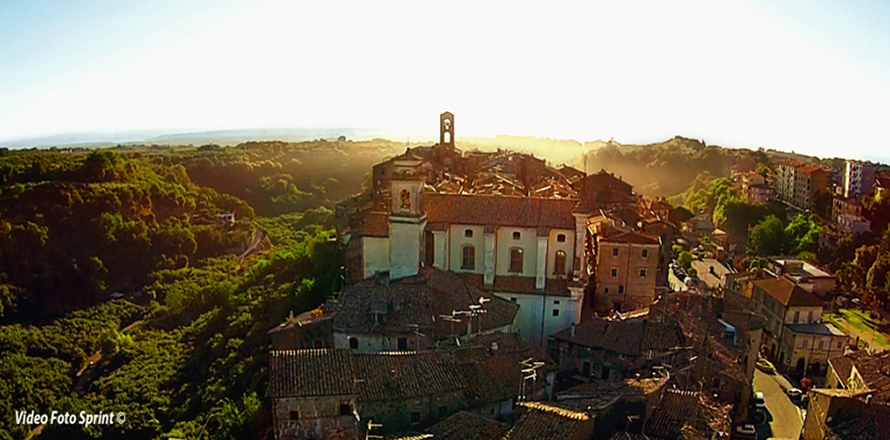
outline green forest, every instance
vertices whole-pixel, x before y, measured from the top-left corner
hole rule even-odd
[[[285,142],[250,142],[229,147],[208,144],[197,148],[148,146],[133,146],[96,150],[0,151],[0,439],[47,438],[199,438],[228,439],[261,438],[271,426],[266,365],[270,342],[266,333],[289,315],[314,308],[341,288],[342,269],[333,226],[333,204],[361,190],[374,163],[405,150],[404,145],[382,140],[355,142],[342,139],[335,141]],[[124,425],[47,425],[34,430],[13,423],[19,410],[74,412],[124,412]],[[253,253],[244,253],[253,237],[263,237]]]

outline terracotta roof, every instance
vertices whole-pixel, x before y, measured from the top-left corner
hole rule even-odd
[[[823,305],[822,301],[790,280],[783,276],[758,280],[753,282],[755,286],[763,290],[769,295],[785,306],[819,306]]]
[[[525,346],[515,335],[503,334],[475,338],[466,346],[416,352],[361,353],[354,350],[336,349],[273,350],[270,355],[270,371],[271,393],[273,398],[295,397],[354,396],[360,401],[388,400],[451,392],[460,392],[465,405],[473,407],[514,399],[518,396],[523,367],[520,362],[531,358],[545,362],[544,372],[555,371],[556,365],[542,350]],[[492,354],[490,350],[490,342],[499,342],[498,350]]]
[[[484,306],[487,312],[473,320],[481,323],[483,330],[498,328],[512,323],[520,306],[516,304],[485,292],[469,284],[453,272],[434,269],[424,269],[420,275],[395,281],[389,284],[377,284],[378,280],[370,279],[358,284],[345,286],[337,301],[330,301],[326,309],[334,311],[334,329],[339,331],[361,333],[410,333],[416,330],[437,330],[439,334],[449,334],[452,328],[461,333],[466,333],[466,325],[447,323],[433,318],[442,315],[451,315],[453,311],[468,310],[470,304],[478,304],[481,297],[491,299]],[[458,316],[457,319],[466,320],[465,316]]]
[[[661,391],[668,381],[668,376],[654,378],[640,379],[629,378],[622,381],[593,381],[573,387],[558,393],[558,405],[567,409],[580,410],[592,409],[597,411],[608,407],[623,399],[634,400],[646,397]]]
[[[433,435],[435,439],[442,440],[496,440],[502,438],[511,427],[506,423],[484,417],[465,411],[460,411],[428,428],[424,431]]]
[[[344,349],[307,349],[303,350],[273,350],[270,355],[270,372],[272,398],[334,396],[354,395],[363,401],[386,400],[454,391],[462,389],[462,379],[453,367],[453,363],[443,360],[439,353],[433,352],[378,353],[366,354]]]
[[[491,225],[522,227],[547,227],[574,230],[575,220],[571,212],[575,202],[568,199],[553,199],[526,197],[436,194],[427,196],[425,206],[428,222],[437,223]]]
[[[840,381],[846,383],[846,381],[850,376],[852,372],[853,362],[853,357],[857,352],[852,353],[827,360],[830,366],[836,373]]]
[[[659,245],[660,243],[659,238],[633,231],[632,231],[604,237],[599,241],[611,243],[621,243],[640,244]]]
[[[586,412],[573,411],[538,402],[516,402],[516,408],[522,415],[504,439],[517,440],[543,440],[573,438],[577,431],[592,420]]]
[[[867,405],[864,409],[855,413],[850,417],[837,417],[828,424],[828,431],[826,434],[826,439],[833,440],[859,440],[886,439],[890,438],[890,406],[886,403],[872,403]]]
[[[675,347],[682,347],[687,344],[681,328],[677,322],[669,317],[665,317],[660,323],[656,318],[648,315],[623,320],[595,319],[584,321],[575,327],[575,336],[572,336],[572,330],[568,329],[554,334],[553,338],[570,342],[588,347],[609,350],[617,353],[637,356],[645,354],[650,350],[657,352],[669,351]]]
[[[366,219],[361,231],[363,236],[385,237],[389,237],[389,215],[384,212],[371,212]]]
[[[684,426],[695,414],[698,405],[699,397],[699,392],[671,389],[667,389],[664,394],[661,402],[646,422],[645,431],[646,435],[662,439],[675,439],[679,437]]]
[[[850,359],[853,369],[858,372],[867,387],[876,391],[875,396],[876,401],[890,401],[890,352],[885,352],[874,355],[868,354],[864,349],[843,357]],[[842,376],[840,380],[844,381],[849,377],[849,373],[847,376]]]

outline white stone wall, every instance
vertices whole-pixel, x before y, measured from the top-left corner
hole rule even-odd
[[[363,278],[366,279],[373,276],[378,272],[385,272],[390,270],[390,239],[387,237],[362,237],[363,269]]]
[[[419,219],[408,217],[398,217],[390,216],[390,278],[394,280],[408,276],[416,275],[419,270],[421,258],[421,250],[422,236],[425,224]]]
[[[485,247],[484,226],[474,225],[462,225],[456,224],[450,226],[449,230],[450,256],[450,266],[453,271],[457,272],[484,273],[485,269]],[[467,245],[475,247],[475,265],[473,269],[465,269],[462,267],[463,249]],[[466,230],[472,231],[472,237],[466,237]]]
[[[556,254],[559,250],[565,252],[566,256],[565,272],[562,274],[569,278],[571,277],[574,257],[575,243],[575,232],[571,230],[551,229],[548,241],[548,252],[546,278],[557,278],[559,275],[554,272],[555,268]],[[565,235],[565,242],[558,242],[559,235]]]
[[[562,296],[545,296],[541,294],[525,294],[505,292],[494,292],[498,297],[518,303],[520,307],[514,328],[519,333],[523,340],[530,344],[545,347],[550,335],[568,328],[574,323],[580,322],[581,304],[581,295],[580,290],[576,294],[570,297]],[[557,316],[553,316],[554,310],[557,310]],[[544,334],[542,338],[542,318]]]
[[[498,227],[496,237],[496,276],[535,276],[536,272],[537,258],[537,237],[536,228]],[[523,268],[522,273],[510,272],[510,250],[516,247],[523,249]],[[520,232],[520,240],[513,239],[513,232]]]

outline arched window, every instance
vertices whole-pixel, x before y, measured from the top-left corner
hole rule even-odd
[[[512,248],[510,251],[510,264],[509,271],[512,272],[521,273],[523,269],[523,250],[520,248]]]
[[[357,338],[353,337],[350,337],[349,340],[349,345],[350,349],[358,349],[358,342]]]
[[[467,245],[462,247],[462,261],[461,268],[465,270],[471,270],[475,269],[475,247],[471,245]]]
[[[555,256],[554,273],[557,274],[565,274],[566,270],[566,253],[563,251],[557,251]]]

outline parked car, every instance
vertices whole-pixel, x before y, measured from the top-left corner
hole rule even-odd
[[[755,426],[751,424],[745,424],[737,426],[734,433],[733,438],[737,439],[750,440],[757,440],[757,435]]]
[[[761,392],[756,392],[752,402],[752,406],[754,407],[753,416],[753,421],[757,424],[761,424],[767,421],[767,410],[765,402],[764,394]]]
[[[775,374],[775,369],[771,363],[764,359],[758,359],[756,364],[756,368],[767,374]]]
[[[805,395],[803,391],[797,388],[791,388],[786,391],[786,393],[790,400],[794,403],[798,403],[802,400],[802,396]]]

